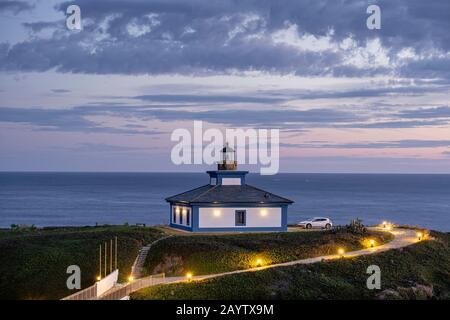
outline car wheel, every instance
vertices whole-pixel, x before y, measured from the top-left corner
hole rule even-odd
[[[307,224],[306,227],[306,229],[311,229],[312,227],[312,225],[311,224]]]
[[[330,228],[331,230],[331,223],[330,225],[329,223],[325,225],[325,229],[329,230]]]

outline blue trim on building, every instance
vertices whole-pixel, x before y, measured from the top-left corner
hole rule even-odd
[[[287,231],[288,205],[286,204],[282,205],[273,203],[269,204],[261,203],[231,203],[223,204],[217,203],[219,204],[194,204],[190,206],[191,212],[191,224],[190,226],[175,224],[171,220],[170,227],[193,232],[271,232],[269,231],[278,232],[282,232]],[[247,208],[270,207],[277,207],[281,208],[282,219],[281,220],[281,227],[249,227],[241,226],[222,228],[199,228],[199,207],[207,208],[208,207],[222,207]],[[172,203],[170,206],[171,217],[172,219],[172,207],[178,204]],[[179,203],[178,205],[188,207],[184,204]]]
[[[247,173],[248,175],[248,171],[235,171],[231,170],[229,171],[223,170],[218,170],[214,171],[207,171],[210,177],[210,181],[211,183],[211,178],[216,178],[216,182],[217,186],[222,184],[222,179],[225,178],[240,178],[241,180],[241,185],[245,185],[245,177]]]
[[[190,232],[194,231],[192,227],[190,226],[176,224],[170,223],[170,227],[183,230],[188,231],[192,231]]]

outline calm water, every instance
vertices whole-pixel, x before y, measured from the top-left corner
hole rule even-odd
[[[7,227],[13,224],[35,224],[39,226],[70,225],[92,225],[96,223],[122,224],[126,222],[132,224],[136,223],[159,224],[168,222],[168,204],[164,201],[165,197],[208,183],[207,174],[177,173],[0,173],[0,227]],[[347,174],[281,174],[274,176],[261,176],[254,174],[247,177],[247,183],[263,188],[296,201],[289,209],[289,222],[295,222],[307,217],[316,215],[331,217],[337,224],[347,223],[350,219],[358,217],[370,224],[377,223],[385,219],[404,224],[413,224],[444,231],[450,231],[450,175],[381,175]]]

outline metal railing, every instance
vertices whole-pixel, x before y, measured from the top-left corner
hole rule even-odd
[[[113,287],[113,288],[101,296],[97,298],[97,283],[91,286],[66,297],[62,298],[62,300],[119,300],[129,295],[134,292],[147,287],[160,284],[165,283],[165,273],[158,274],[149,276],[135,280],[122,286]]]
[[[66,297],[62,298],[62,300],[91,300],[97,298],[97,284],[95,284],[91,286]]]

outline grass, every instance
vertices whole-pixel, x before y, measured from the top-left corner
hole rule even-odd
[[[450,299],[450,234],[433,232],[431,234],[437,241],[425,241],[400,249],[392,250],[377,254],[317,263],[312,265],[301,265],[269,269],[257,272],[233,275],[196,282],[150,287],[132,294],[132,299],[375,299],[379,298],[390,299],[419,299],[423,298]],[[381,270],[381,290],[369,290],[366,286],[367,275],[366,270],[369,265],[378,265]]]
[[[120,280],[124,280],[131,271],[131,267],[142,245],[149,243],[161,236],[161,232],[153,228],[122,226],[105,226],[101,227],[83,227],[51,228],[32,230],[0,230],[0,299],[59,299],[74,292],[66,289],[66,282],[68,275],[65,271],[69,265],[78,265],[81,269],[81,275],[82,289],[93,284],[98,273],[98,252],[100,244],[111,239],[118,236],[118,266],[120,270]]]
[[[321,232],[301,232],[217,235],[175,236],[164,240],[152,246],[144,265],[144,273],[149,274],[164,272],[168,276],[184,275],[187,271],[199,275],[209,274],[255,267],[257,259],[261,259],[265,265],[336,253],[338,247],[344,247],[347,251],[356,250],[366,246],[368,237],[375,239],[377,243],[383,243],[388,241],[393,237],[389,234],[382,232],[372,232],[366,235],[361,235],[343,231],[338,232],[328,231]]]

